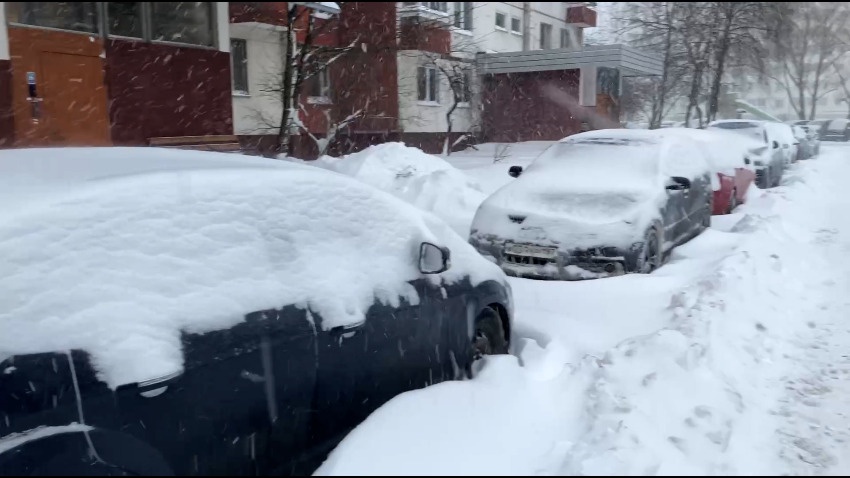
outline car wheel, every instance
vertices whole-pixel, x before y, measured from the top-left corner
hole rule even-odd
[[[501,318],[496,311],[488,307],[479,314],[475,321],[475,328],[472,341],[473,351],[473,356],[475,360],[479,359],[486,355],[507,354],[509,343],[506,337]]]
[[[661,263],[661,256],[657,230],[652,227],[646,234],[642,244],[642,248],[637,259],[636,268],[635,272],[644,274],[648,274],[660,267]]]
[[[726,214],[731,214],[738,205],[737,194],[737,190],[733,189],[728,205],[728,210],[727,208]]]

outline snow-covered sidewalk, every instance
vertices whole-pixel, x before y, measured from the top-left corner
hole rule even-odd
[[[631,276],[577,283],[512,280],[517,309],[518,336],[513,356],[488,358],[475,380],[445,383],[401,395],[378,410],[339,446],[316,474],[499,474],[829,474],[850,472],[850,230],[850,199],[843,186],[850,174],[850,148],[825,144],[820,158],[799,163],[788,172],[785,186],[764,193],[731,216],[715,218],[714,228],[675,252],[670,263],[649,276]],[[497,181],[494,165],[478,180],[484,185]],[[465,172],[475,177],[471,164]]]

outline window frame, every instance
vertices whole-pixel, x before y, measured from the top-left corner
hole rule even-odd
[[[232,71],[231,79],[232,93],[236,96],[250,96],[250,78],[248,66],[248,41],[242,38],[232,37],[230,39],[231,69]],[[243,61],[245,88],[241,89],[237,88],[237,78],[235,64],[236,64],[236,60],[234,56],[234,42],[239,42],[243,45],[244,57]]]
[[[201,2],[208,4],[210,9],[210,45],[206,45],[169,40],[153,40],[153,31],[151,2],[140,2],[142,34],[141,38],[109,33],[108,2],[86,2],[95,4],[96,14],[94,32],[43,26],[11,21],[6,21],[10,25],[16,27],[37,29],[51,31],[58,31],[97,37],[105,40],[112,38],[181,47],[206,49],[211,50],[219,50],[221,39],[218,32],[219,18],[217,2]],[[7,2],[1,8],[10,9],[12,3],[27,3],[25,2]]]
[[[561,34],[560,39],[560,49],[574,49],[573,42],[572,32],[570,28],[561,28],[560,30]],[[565,39],[567,40],[565,43]]]
[[[458,105],[460,107],[467,107],[471,104],[472,100],[472,82],[471,84],[472,76],[469,70],[464,70],[461,77],[462,79],[462,91],[461,100]]]
[[[551,36],[552,38],[553,25],[545,22],[541,22],[539,29],[539,48],[542,50],[552,49]],[[547,30],[546,35],[544,35],[544,30]]]
[[[497,11],[495,13],[494,22],[495,28],[498,30],[508,32],[507,23],[509,17],[506,13]],[[503,20],[503,24],[501,27],[498,22],[500,14]]]
[[[471,32],[473,27],[472,2],[454,2],[453,22],[453,26],[458,29]]]
[[[314,74],[310,79],[308,103],[313,104],[331,104],[332,85],[329,68],[325,67]],[[318,91],[318,95],[314,94]],[[313,89],[318,87],[318,90]]]
[[[511,15],[510,18],[510,32],[516,34],[521,34],[522,32],[522,19],[518,17]],[[518,30],[514,30],[513,25],[514,27],[514,21],[516,21],[518,26]]]
[[[417,100],[420,104],[435,105],[440,105],[440,81],[437,68],[431,65],[421,65],[417,67]],[[420,86],[423,86],[424,81],[424,88],[420,90]],[[424,98],[421,96],[424,91]]]

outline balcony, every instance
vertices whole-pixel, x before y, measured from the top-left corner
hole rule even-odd
[[[567,8],[566,23],[574,25],[583,28],[596,27],[597,23],[597,13],[594,8],[584,5],[579,6],[571,6]]]

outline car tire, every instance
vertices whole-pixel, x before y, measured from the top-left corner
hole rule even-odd
[[[728,207],[726,213],[727,214],[731,214],[738,205],[737,194],[737,190],[736,188],[732,190],[731,196],[728,203]]]
[[[661,253],[657,229],[653,226],[646,233],[643,241],[640,246],[635,264],[635,268],[633,272],[644,274],[648,274],[659,268],[661,264]]]
[[[486,355],[500,355],[508,353],[509,341],[505,336],[505,332],[500,315],[494,309],[487,307],[476,317],[472,343],[473,359],[476,360],[481,358]]]

